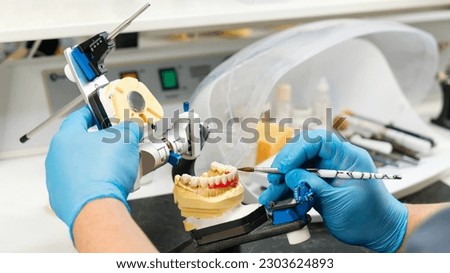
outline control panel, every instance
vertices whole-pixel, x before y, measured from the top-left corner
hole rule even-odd
[[[163,106],[178,104],[189,99],[198,85],[208,74],[213,69],[226,59],[230,55],[227,53],[212,54],[214,55],[185,57],[181,59],[150,61],[137,63],[137,62],[109,64],[108,67],[109,71],[106,75],[110,81],[125,77],[133,77],[144,83]],[[79,91],[76,85],[65,77],[63,68],[54,70],[44,70],[43,77],[47,91],[50,111],[54,113],[79,95]]]
[[[51,56],[5,63],[0,66],[0,82],[4,83],[4,88],[0,89],[0,95],[4,98],[0,102],[0,124],[3,130],[0,139],[0,160],[15,157],[42,154],[46,153],[52,137],[57,131],[62,120],[56,121],[45,128],[24,144],[20,143],[19,138],[80,95],[77,85],[67,79],[64,73],[65,60],[63,56]],[[180,109],[183,102],[189,100],[199,84],[212,70],[237,51],[249,44],[253,40],[233,40],[226,43],[209,42],[180,44],[176,43],[144,48],[118,49],[112,52],[106,61],[107,72],[106,76],[110,82],[127,76],[137,78],[146,85],[163,107],[166,116],[171,117],[176,109]]]

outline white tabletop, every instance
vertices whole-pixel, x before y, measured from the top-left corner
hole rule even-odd
[[[65,0],[3,0],[0,9],[0,42],[7,42],[54,38],[76,37],[113,29],[122,21],[127,18],[146,3],[150,1],[151,7],[135,20],[126,31],[165,31],[217,26],[226,26],[262,22],[277,21],[330,16],[349,16],[374,12],[391,12],[409,10],[420,10],[438,7],[444,8],[450,6],[450,0],[302,0],[191,0],[187,1],[179,0],[79,0],[75,1]]]

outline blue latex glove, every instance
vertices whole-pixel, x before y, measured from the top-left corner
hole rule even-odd
[[[94,125],[94,120],[89,108],[86,106],[67,117],[61,126],[59,131],[52,140],[46,160],[46,180],[51,206],[59,218],[65,222],[72,233],[73,222],[84,205],[95,199],[110,197],[120,200],[128,207],[126,200],[129,193],[132,189],[137,176],[139,164],[139,143],[142,133],[138,124],[132,122],[124,123],[101,131],[87,132],[88,128]]]
[[[314,208],[320,213],[329,232],[338,239],[349,244],[363,246],[378,252],[395,252],[400,246],[406,233],[407,219],[407,208],[389,193],[381,180],[367,180],[323,179],[314,174],[299,168],[312,167],[324,169],[363,171],[368,172],[377,172],[368,152],[347,142],[341,141],[335,134],[321,130],[301,133],[282,149],[273,162],[272,167],[277,167],[284,175],[270,174],[268,178],[270,185],[266,191],[260,196],[259,200],[263,205],[268,205],[270,201],[276,201],[288,198],[294,188],[302,181],[306,181],[312,187],[315,194],[315,201]]]

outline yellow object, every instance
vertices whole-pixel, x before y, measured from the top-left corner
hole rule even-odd
[[[9,55],[8,55],[6,59],[9,61],[17,60],[25,58],[28,53],[28,49],[24,47],[20,47],[15,51]]]
[[[192,35],[188,33],[176,33],[178,34],[173,34],[169,36],[169,39],[175,41],[188,42],[192,40],[193,35]]]
[[[113,123],[119,123],[126,120],[140,119],[144,124],[151,124],[161,119],[164,114],[163,109],[161,105],[146,86],[135,78],[131,77],[124,77],[124,78],[110,82],[101,93],[100,97],[109,117],[113,117],[117,120],[112,120]]]
[[[213,161],[209,171],[204,173],[199,177],[186,174],[181,175],[176,175],[174,179],[175,184],[173,189],[174,201],[177,204],[182,216],[186,218],[184,222],[185,230],[188,231],[194,229],[203,222],[213,220],[224,215],[227,212],[239,206],[243,200],[244,194],[244,189],[239,180],[239,176],[236,167],[228,165],[224,165]]]
[[[239,28],[237,29],[230,29],[224,30],[220,32],[220,36],[226,38],[246,38],[250,37],[252,33],[252,29],[250,28]]]
[[[282,129],[278,124],[274,123],[262,122],[260,121],[257,126],[257,129],[259,134],[259,138],[257,143],[256,164],[258,164],[264,161],[279,152],[283,147],[287,143],[291,140],[294,134],[293,128],[285,126]]]
[[[173,190],[174,200],[177,203],[183,217],[208,218],[217,217],[221,215],[225,212],[239,205],[243,200],[243,195],[244,191],[243,186],[239,183],[236,187],[221,191],[217,196],[208,196],[209,189],[193,189],[180,183],[175,182],[174,192]]]

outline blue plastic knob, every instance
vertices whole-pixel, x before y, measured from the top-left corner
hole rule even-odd
[[[183,104],[183,108],[184,112],[188,112],[190,107],[188,100],[187,102],[186,100]]]
[[[179,164],[181,160],[181,155],[176,153],[172,151],[171,150],[168,158],[168,163],[172,165],[173,166],[175,166]]]

